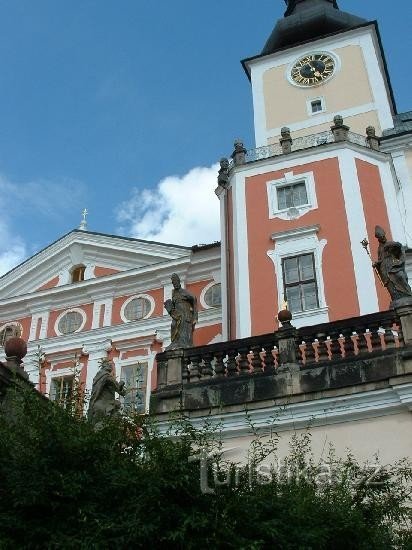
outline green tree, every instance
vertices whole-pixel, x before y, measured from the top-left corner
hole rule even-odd
[[[85,419],[45,400],[40,400],[34,392],[19,393],[15,397],[13,415],[0,415],[0,548],[103,549],[152,547],[156,548],[329,549],[370,549],[411,548],[410,515],[407,484],[411,479],[411,467],[406,461],[375,472],[371,483],[371,469],[359,465],[351,455],[342,460],[331,454],[323,464],[316,463],[310,454],[310,435],[293,439],[289,456],[276,468],[264,468],[263,464],[276,464],[277,436],[267,439],[256,436],[250,450],[249,464],[239,465],[224,460],[218,433],[209,426],[197,431],[183,419],[173,421],[168,436],[159,433],[153,420],[145,417],[125,418],[107,422],[101,430],[95,431]],[[199,479],[202,465],[203,483]]]

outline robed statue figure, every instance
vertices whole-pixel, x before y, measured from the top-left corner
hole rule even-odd
[[[115,393],[125,396],[124,381],[118,383],[113,375],[111,362],[107,359],[102,359],[99,370],[93,380],[91,396],[88,411],[88,420],[94,423],[100,422],[106,418],[116,415],[119,411],[120,407],[120,402],[115,397]]]
[[[172,299],[167,300],[164,304],[166,310],[172,318],[171,329],[171,343],[166,349],[168,350],[181,348],[185,348],[193,346],[193,333],[195,325],[197,321],[197,302],[196,297],[181,287],[180,277],[176,274],[172,274],[171,279],[173,286]]]
[[[405,256],[404,249],[401,243],[387,240],[385,232],[381,226],[376,226],[375,231],[375,236],[379,242],[378,251],[378,260],[373,265],[378,271],[383,284],[388,290],[393,301],[403,298],[412,298],[412,290],[408,283],[408,279],[405,268]]]

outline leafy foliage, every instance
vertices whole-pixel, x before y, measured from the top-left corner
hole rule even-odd
[[[412,548],[412,540],[408,527],[410,518],[407,483],[411,480],[411,467],[405,462],[375,472],[371,483],[371,470],[360,466],[351,455],[341,461],[331,452],[326,462],[317,464],[311,455],[309,435],[293,440],[289,457],[277,463],[277,435],[264,439],[257,434],[250,449],[248,464],[236,464],[226,461],[217,432],[209,426],[196,430],[184,420],[173,421],[167,438],[160,434],[150,418],[137,417],[110,421],[97,431],[82,417],[39,398],[32,392],[15,395],[12,414],[0,416],[0,548],[100,549],[153,547],[157,548],[330,549],[369,549]],[[203,469],[203,485],[200,480],[201,464]]]

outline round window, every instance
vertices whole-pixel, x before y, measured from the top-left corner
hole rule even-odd
[[[221,305],[221,285],[219,284],[215,284],[207,290],[204,296],[204,300],[206,304],[210,307],[220,307]]]
[[[70,334],[75,332],[82,326],[83,322],[83,318],[82,314],[77,311],[71,311],[63,315],[58,324],[58,329],[61,334]]]
[[[148,315],[151,309],[151,303],[147,298],[139,297],[133,299],[128,302],[124,309],[124,316],[128,321],[132,321],[142,319]]]

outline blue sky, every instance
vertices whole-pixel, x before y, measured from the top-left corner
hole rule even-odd
[[[230,154],[234,138],[243,137],[246,147],[253,147],[252,107],[249,83],[240,64],[240,59],[258,54],[285,6],[281,0],[237,1],[163,0],[2,0],[0,4],[0,202],[3,211],[0,226],[0,273],[79,225],[82,207],[89,209],[88,229],[96,231],[157,238],[170,242],[207,242],[218,238],[216,223],[217,200],[213,193],[212,166],[221,156]],[[411,72],[405,64],[411,50],[411,17],[408,1],[340,0],[340,8],[379,22],[399,112],[412,109],[410,98]],[[179,214],[183,210],[186,222],[179,224]]]

